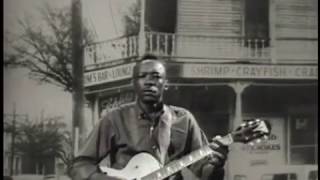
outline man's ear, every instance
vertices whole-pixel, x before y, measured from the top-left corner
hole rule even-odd
[[[164,83],[164,90],[168,90],[169,88],[169,83],[167,79],[166,79]]]

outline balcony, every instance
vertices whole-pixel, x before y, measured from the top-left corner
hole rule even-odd
[[[89,45],[84,48],[84,64],[86,69],[90,68],[88,69],[94,68],[100,66],[98,65],[108,64],[114,61],[130,58],[137,57],[138,55],[138,36],[131,36],[129,37],[125,37],[113,39],[105,41],[99,42]]]
[[[237,61],[270,62],[270,53],[269,40],[261,39],[250,39],[242,37],[220,37],[212,36],[182,35],[165,33],[147,32],[142,40],[143,44],[139,42],[139,37],[137,36],[124,37],[101,42],[96,43],[85,47],[85,65],[86,69],[96,68],[101,65],[132,58],[139,57],[139,52],[148,53],[152,53],[158,56],[178,61],[199,61],[220,62]],[[139,51],[139,44],[141,49]]]

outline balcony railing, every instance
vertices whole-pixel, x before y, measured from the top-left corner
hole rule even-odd
[[[270,59],[269,39],[250,39],[242,37],[226,37],[208,36],[186,35],[180,35],[168,33],[146,32],[143,40],[145,49],[141,52],[148,53],[152,53],[156,55],[164,57],[179,58],[206,59],[218,59],[225,60],[223,59],[246,60],[246,61],[255,60]],[[85,66],[104,63],[116,60],[135,57],[139,55],[139,41],[138,36],[133,36],[129,37],[125,37],[102,42],[97,43],[90,45],[85,48]]]
[[[138,55],[138,36],[131,36],[129,37],[123,37],[105,41],[92,44],[85,47],[84,51],[85,57],[84,55],[85,66],[90,66],[98,64],[105,63],[116,60],[128,58],[133,57]]]

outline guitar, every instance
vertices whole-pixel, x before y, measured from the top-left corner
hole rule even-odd
[[[164,179],[188,166],[202,159],[207,156],[216,153],[207,145],[197,150],[194,151],[178,160],[173,161],[164,166],[161,165],[156,158],[154,158],[151,154],[145,153],[140,153],[134,156],[128,163],[124,169],[118,170],[106,167],[100,166],[101,171],[111,176],[116,177],[120,179],[126,179],[149,180],[160,180]],[[257,143],[261,141],[261,139],[267,139],[269,134],[270,134],[271,128],[270,124],[266,121],[255,119],[246,122],[242,124],[232,132],[225,136],[216,138],[221,143],[226,146],[230,145],[235,142],[242,143],[252,143],[255,139]]]

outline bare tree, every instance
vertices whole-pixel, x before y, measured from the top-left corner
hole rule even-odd
[[[138,35],[139,31],[140,21],[141,5],[141,1],[140,0],[136,0],[136,2],[131,5],[128,10],[128,12],[127,14],[123,16],[124,26],[124,34],[125,36]]]
[[[26,17],[18,21],[18,24],[22,32],[14,37],[7,31],[5,32],[4,45],[5,48],[4,53],[4,67],[22,67],[30,70],[30,77],[41,83],[48,83],[53,84],[62,88],[66,91],[73,92],[72,61],[71,14],[71,7],[58,8],[54,8],[47,4],[45,7],[38,10],[41,16],[42,24],[38,22],[34,22],[34,18],[30,17]],[[84,27],[83,35],[84,41],[83,45],[91,42],[92,38],[92,34]]]

